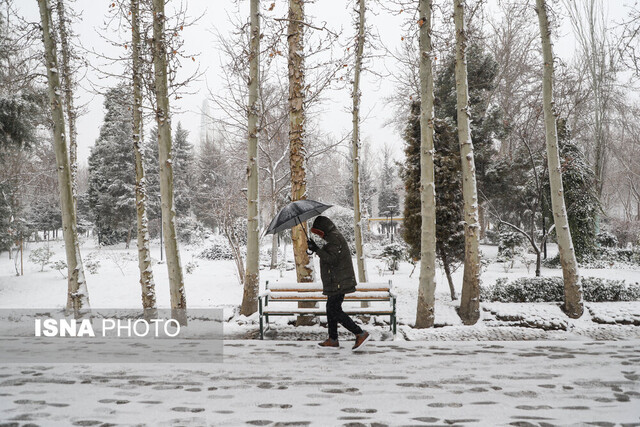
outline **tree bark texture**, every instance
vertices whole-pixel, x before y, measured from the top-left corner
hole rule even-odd
[[[421,234],[421,251],[420,272],[417,307],[416,328],[425,328],[434,326],[435,281],[436,265],[436,213],[434,167],[434,104],[431,29],[432,0],[419,0],[419,39],[421,113],[420,117],[421,137],[420,162],[421,166],[420,192],[421,196],[421,215],[422,219]]]
[[[553,55],[547,9],[545,0],[536,0],[536,10],[538,14],[542,45],[544,65],[543,80],[543,107],[545,124],[547,155],[550,181],[552,209],[558,243],[559,254],[563,272],[564,286],[564,311],[570,318],[579,318],[583,313],[582,289],[579,280],[579,273],[570,231],[564,198],[563,187],[558,145],[556,121],[556,115],[554,110],[553,89],[554,60]]]
[[[456,79],[458,136],[461,153],[462,179],[464,206],[465,254],[462,293],[459,314],[464,324],[469,325],[475,324],[479,318],[480,265],[479,242],[480,227],[478,212],[478,203],[473,144],[471,135],[466,57],[467,38],[464,19],[466,4],[465,0],[454,0],[454,18],[456,33],[456,58],[455,69]]]
[[[357,261],[358,279],[361,282],[367,282],[366,268],[363,247],[363,240],[360,195],[359,155],[360,147],[360,114],[359,116],[361,95],[360,86],[360,79],[362,64],[363,51],[365,39],[365,15],[366,7],[365,0],[358,0],[358,34],[356,43],[355,64],[352,99],[353,103],[352,114],[352,164],[353,174],[352,178],[353,190],[354,212],[354,221],[355,243]],[[369,306],[366,302],[362,304]]]
[[[74,105],[73,92],[73,77],[71,67],[71,50],[69,44],[69,33],[64,5],[64,0],[57,0],[58,22],[58,29],[60,37],[62,60],[62,74],[65,97],[65,106],[68,123],[69,159],[71,175],[71,180],[73,193],[74,209],[77,209],[77,134],[76,125],[77,111]]]
[[[140,31],[139,0],[131,0],[130,8],[132,28],[132,75],[133,97],[133,146],[135,159],[136,177],[136,193],[138,262],[140,274],[140,280],[143,312],[146,319],[157,318],[157,312],[156,295],[149,244],[150,240],[148,228],[146,182],[141,146],[143,138],[142,95],[142,87],[140,47]]]
[[[175,217],[173,179],[171,126],[169,106],[167,76],[167,53],[164,35],[164,23],[166,18],[164,10],[164,0],[153,0],[153,47],[155,91],[157,107],[156,116],[159,152],[159,166],[161,198],[162,223],[170,289],[170,298],[173,318],[177,320],[182,324],[186,325],[186,298],[175,224]]]
[[[306,199],[306,150],[304,144],[305,111],[304,106],[305,93],[304,76],[304,0],[289,0],[288,25],[287,39],[288,43],[289,113],[290,124],[289,129],[291,184],[291,201]],[[307,245],[305,232],[307,225],[304,223],[292,228],[292,243],[296,268],[297,282],[313,282],[313,264],[307,252]],[[298,316],[297,325],[308,325],[312,323],[312,319]],[[297,304],[301,308],[310,308],[315,307],[315,303],[308,303],[302,302]]]
[[[240,310],[240,314],[248,316],[257,311],[257,304],[259,281],[259,239],[258,204],[259,200],[258,179],[258,153],[259,67],[260,41],[259,0],[250,0],[250,11],[251,33],[249,59],[250,68],[248,84],[249,88],[248,105],[248,154],[247,177],[247,196],[248,200],[247,213],[247,251],[245,275],[243,298]]]
[[[48,85],[48,93],[53,123],[54,148],[58,173],[58,185],[60,193],[63,233],[68,270],[68,281],[67,310],[72,311],[76,317],[81,317],[85,311],[90,309],[89,296],[78,242],[76,215],[74,206],[70,167],[65,136],[65,125],[63,107],[60,91],[59,70],[57,60],[55,41],[51,19],[51,7],[48,0],[38,0],[43,36],[44,48]]]

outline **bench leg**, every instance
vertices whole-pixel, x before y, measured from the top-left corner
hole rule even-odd
[[[263,340],[264,338],[263,319],[262,299],[263,298],[259,298],[259,315],[260,335],[260,339]]]

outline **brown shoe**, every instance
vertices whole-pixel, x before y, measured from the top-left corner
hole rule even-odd
[[[371,337],[369,333],[365,331],[363,333],[356,335],[356,338],[354,346],[352,347],[352,351],[358,351],[363,347],[366,342],[370,340]]]
[[[323,347],[339,347],[339,341],[336,339],[329,338],[323,342],[319,343],[318,342],[318,346]]]

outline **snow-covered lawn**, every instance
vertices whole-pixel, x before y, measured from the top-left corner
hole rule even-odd
[[[473,326],[462,326],[455,310],[458,301],[451,301],[445,275],[439,270],[436,307],[436,327],[424,330],[414,329],[419,268],[403,262],[395,275],[385,271],[381,260],[367,260],[370,282],[392,281],[398,294],[398,334],[394,341],[384,318],[364,319],[364,326],[375,338],[360,354],[351,353],[352,337],[342,329],[340,350],[322,350],[307,340],[325,339],[325,326],[294,327],[287,318],[274,319],[264,341],[254,339],[258,334],[257,315],[246,318],[235,314],[243,293],[232,261],[211,261],[195,258],[202,248],[182,246],[182,265],[198,262],[193,272],[184,276],[189,308],[223,307],[226,320],[223,363],[209,364],[0,364],[0,425],[86,426],[99,425],[199,426],[212,425],[465,425],[612,425],[616,423],[640,424],[640,313],[640,302],[588,303],[582,319],[569,320],[555,303],[522,304],[482,303],[482,320]],[[94,308],[139,308],[141,303],[136,248],[99,248],[87,241],[82,248],[84,259],[100,263],[97,273],[87,275],[91,303]],[[0,308],[63,308],[67,283],[59,272],[29,263],[28,254],[43,243],[25,249],[25,276],[16,276],[13,262],[4,252],[0,261]],[[491,284],[501,277],[532,276],[521,263],[506,272],[504,265],[490,261],[483,273],[483,282]],[[169,292],[165,264],[155,262],[154,269],[159,307],[169,307]],[[582,275],[640,281],[640,271],[628,269],[582,270]],[[294,271],[261,270],[261,288],[266,281],[295,281]],[[61,242],[50,243],[56,260],[65,259]],[[495,257],[496,248],[484,246],[483,251],[488,260]],[[458,294],[461,286],[461,270],[454,274]],[[561,275],[560,270],[543,269],[543,275]],[[151,247],[154,258],[159,258],[158,244]]]
[[[419,267],[403,262],[394,274],[386,270],[382,260],[367,259],[369,282],[385,282],[391,279],[398,295],[398,340],[468,340],[569,339],[580,337],[603,339],[625,339],[640,338],[640,302],[616,303],[586,303],[585,315],[579,320],[568,319],[555,304],[524,304],[482,303],[482,321],[472,327],[462,325],[456,311],[458,301],[451,301],[446,278],[442,270],[438,269],[436,299],[436,329],[416,330],[411,327],[415,320]],[[242,290],[233,261],[214,261],[197,258],[203,246],[193,245],[181,245],[182,267],[190,264],[197,265],[191,274],[184,274],[188,306],[194,308],[223,307],[225,315],[225,336],[231,339],[256,338],[258,329],[256,314],[249,318],[237,316],[235,309],[241,302]],[[135,241],[129,250],[123,246],[101,248],[90,239],[83,242],[82,248],[83,258],[99,265],[95,274],[86,273],[92,308],[140,308],[141,302]],[[65,306],[67,282],[59,272],[47,266],[42,273],[39,266],[28,260],[30,252],[46,243],[31,243],[24,252],[24,276],[16,276],[14,263],[4,252],[0,260],[0,308],[56,308]],[[519,260],[511,270],[502,263],[494,262],[497,251],[495,246],[483,246],[482,251],[488,262],[482,274],[483,283],[492,284],[500,277],[514,278],[533,275],[533,266],[529,271]],[[323,336],[326,330],[322,325],[298,328],[289,325],[292,318],[272,318],[272,328],[266,336],[270,339],[317,339]],[[169,290],[165,264],[158,262],[160,253],[159,242],[152,245],[153,266],[158,306],[169,308]],[[585,276],[624,279],[630,282],[640,282],[640,270],[619,268],[615,269],[582,269],[581,274]],[[295,282],[294,270],[270,270],[264,267],[261,271],[260,284],[263,289],[266,281]],[[372,318],[366,326],[378,341],[391,339],[386,322],[388,318]],[[55,254],[51,260],[65,260],[61,241],[48,243]],[[453,273],[456,290],[459,296],[462,280],[462,268]],[[561,270],[542,268],[542,276],[561,276]],[[555,255],[555,247],[551,246],[550,256]],[[288,259],[293,259],[290,251]]]

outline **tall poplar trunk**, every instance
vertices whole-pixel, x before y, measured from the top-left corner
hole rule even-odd
[[[164,23],[166,18],[164,11],[164,0],[153,0],[153,50],[155,91],[157,106],[156,116],[159,153],[159,167],[161,198],[162,224],[169,280],[172,316],[182,324],[186,325],[186,298],[182,270],[175,226],[175,218],[172,157],[171,124],[169,106],[167,76],[167,55],[164,34]]]
[[[48,0],[38,0],[42,27],[48,86],[48,93],[53,123],[54,146],[58,175],[58,185],[60,193],[60,202],[62,217],[62,224],[68,270],[68,281],[67,310],[72,311],[76,317],[81,317],[85,311],[90,309],[89,298],[78,241],[76,214],[74,207],[70,168],[65,136],[65,126],[62,100],[59,91],[60,85],[55,42],[51,22],[51,7]]]
[[[431,31],[432,0],[419,0],[419,25],[420,87],[421,109],[420,121],[421,135],[420,161],[421,169],[420,187],[421,203],[421,251],[420,272],[417,307],[416,324],[417,328],[433,327],[434,323],[436,256],[436,213],[434,167],[434,115],[433,111],[434,103]]]
[[[147,199],[145,174],[140,146],[143,138],[142,95],[141,90],[142,89],[140,46],[140,33],[139,0],[131,0],[130,8],[132,28],[132,74],[133,96],[133,146],[135,159],[136,177],[136,193],[137,231],[138,259],[140,278],[142,303],[145,319],[157,318],[157,310],[155,289],[149,244],[148,219],[146,209]]]
[[[557,136],[556,119],[553,97],[553,84],[554,62],[547,11],[545,0],[536,0],[536,10],[538,14],[542,45],[544,65],[543,82],[543,103],[546,137],[547,154],[551,194],[551,202],[564,281],[564,304],[563,309],[570,318],[579,318],[583,313],[582,289],[580,284],[577,263],[571,237],[565,205]]]
[[[306,199],[306,150],[304,146],[304,128],[305,122],[304,99],[304,45],[303,41],[304,17],[304,0],[289,0],[288,25],[287,39],[288,43],[289,111],[290,126],[289,131],[291,182],[291,200],[294,201]],[[305,230],[308,226],[304,223],[292,228],[292,243],[296,268],[297,282],[313,282],[313,265],[307,252],[307,246]],[[297,325],[306,325],[311,324],[311,319],[298,316]],[[301,308],[315,307],[315,303],[306,303],[302,302],[297,304]]]
[[[260,43],[259,0],[251,0],[250,7],[251,36],[249,57],[250,69],[248,84],[249,88],[248,105],[248,154],[247,177],[247,196],[248,200],[247,215],[247,254],[243,297],[240,314],[248,316],[257,311],[257,302],[259,282],[259,252],[258,207],[259,194],[258,185],[258,120],[259,74],[258,69],[259,65]]]
[[[466,4],[465,0],[454,0],[454,17],[456,33],[456,61],[455,66],[457,101],[457,113],[458,135],[461,153],[463,198],[464,202],[465,255],[462,292],[459,314],[464,324],[471,325],[476,323],[480,315],[479,307],[480,273],[479,239],[480,227],[478,213],[478,203],[474,156],[470,127],[469,101],[466,58],[467,36],[465,27],[464,16]]]
[[[77,112],[74,106],[73,91],[73,78],[71,68],[71,51],[69,45],[69,32],[67,28],[67,23],[65,9],[63,0],[57,0],[58,22],[58,29],[60,37],[62,60],[62,67],[61,67],[65,100],[65,106],[68,123],[69,157],[73,195],[74,209],[77,209],[77,135],[76,124]]]
[[[360,119],[359,115],[361,94],[360,89],[360,78],[362,63],[363,50],[365,39],[365,11],[366,9],[365,0],[358,0],[359,13],[358,32],[356,47],[355,65],[352,98],[353,103],[352,116],[352,123],[353,127],[352,136],[352,163],[353,175],[352,179],[353,187],[354,217],[355,242],[357,262],[358,278],[360,282],[367,282],[366,271],[363,247],[360,194],[359,160],[360,140]],[[368,302],[362,304],[368,307]]]

